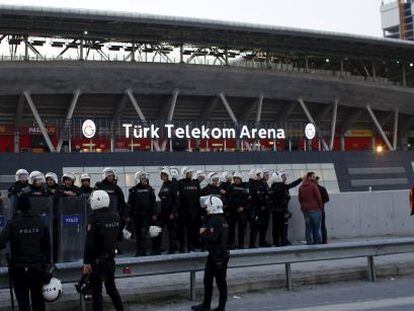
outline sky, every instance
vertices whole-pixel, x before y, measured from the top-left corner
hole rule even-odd
[[[133,12],[190,17],[263,24],[347,33],[372,36],[382,36],[380,12],[379,11],[382,0],[237,0],[208,0],[204,1],[182,0],[85,0],[0,0],[0,4],[44,6],[96,9]]]

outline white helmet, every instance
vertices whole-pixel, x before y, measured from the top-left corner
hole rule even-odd
[[[264,169],[263,172],[263,177],[268,176],[270,176],[270,170],[268,169]]]
[[[233,177],[234,173],[234,171],[224,171],[222,174],[222,181],[226,182]]]
[[[124,229],[122,231],[124,240],[130,240],[132,235],[132,233],[124,227]]]
[[[255,171],[256,179],[260,180],[263,179],[264,174],[264,170],[260,168],[257,168]]]
[[[206,209],[207,213],[207,214],[211,215],[212,214],[222,214],[224,213],[223,208],[223,203],[221,199],[217,196],[213,195],[207,195],[209,196],[204,196],[200,197],[200,205],[201,207]]]
[[[112,175],[114,176],[114,179],[118,179],[117,178],[116,170],[112,168],[106,167],[108,168],[105,168],[102,172],[102,180],[104,180],[108,177]]]
[[[212,173],[209,173],[207,177],[210,185],[211,184],[212,184],[214,179],[218,179],[220,182],[220,176],[219,174],[215,172],[210,172]]]
[[[46,302],[53,302],[60,298],[63,293],[63,289],[62,286],[61,281],[54,277],[52,277],[49,283],[49,284],[44,285],[42,288],[42,293],[43,297]]]
[[[58,182],[58,176],[53,172],[47,172],[45,175],[45,179],[50,178],[57,184]]]
[[[134,176],[135,185],[136,184],[138,184],[142,178],[149,179],[149,176],[145,171],[141,170],[137,172],[136,172]]]
[[[233,175],[233,179],[238,178],[242,181],[243,181],[243,175],[239,172],[235,172]]]
[[[15,179],[16,183],[17,181],[21,181],[23,182],[28,180],[29,174],[27,170],[23,169],[20,169],[16,171],[15,175]]]
[[[251,179],[256,180],[257,178],[256,169],[254,168],[255,169],[251,169],[248,174],[250,180]]]
[[[194,174],[194,169],[193,169],[190,167],[183,167],[181,170],[181,174],[182,178],[186,178],[186,175],[189,173]]]
[[[92,210],[96,210],[109,207],[110,203],[110,200],[109,196],[107,192],[103,190],[96,190],[92,192],[89,198],[90,205]]]
[[[72,172],[65,172],[62,177],[62,181],[63,183],[65,179],[68,178],[72,180],[74,184],[75,180],[76,182],[76,177],[74,173]]]
[[[32,171],[29,176],[29,180],[28,181],[30,185],[34,185],[33,184],[35,180],[39,180],[43,183],[45,183],[45,179],[44,174],[39,171]]]
[[[173,166],[171,166],[170,169],[172,174],[172,178],[174,179],[178,179],[179,177],[179,171],[177,167]]]
[[[205,178],[206,177],[203,171],[199,170],[197,170],[194,174],[193,178],[196,179],[201,176]]]
[[[162,232],[162,228],[158,226],[150,226],[149,229],[149,234],[151,238],[156,238],[154,237],[160,236],[158,235]]]
[[[161,170],[160,174],[166,174],[168,176],[169,180],[172,180],[172,177],[173,175],[170,167],[166,166],[165,166],[161,168]]]
[[[272,174],[271,179],[271,184],[277,183],[281,183],[282,181],[282,175],[278,172],[276,172]]]
[[[87,179],[91,180],[91,176],[87,173],[85,173],[81,175],[80,180],[80,181],[87,180]]]

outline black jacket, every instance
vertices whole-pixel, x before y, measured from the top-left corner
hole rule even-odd
[[[171,181],[168,181],[164,182],[160,190],[158,195],[160,199],[161,200],[160,205],[161,208],[160,213],[164,215],[174,214],[178,214],[178,210],[179,202],[177,182]]]
[[[291,183],[287,184],[279,182],[272,184],[272,185],[269,190],[269,199],[271,203],[272,209],[274,211],[282,211],[288,208],[289,202],[291,197],[290,196],[289,190],[297,186],[302,182],[302,178],[300,178],[295,181]]]
[[[322,201],[324,205],[328,202],[329,202],[329,195],[326,188],[322,186],[318,185],[318,187],[320,191],[322,199]]]
[[[239,185],[233,184],[228,188],[228,205],[227,212],[232,213],[236,213],[237,209],[240,207],[242,207],[247,211],[249,207],[250,201],[249,188],[245,185],[247,184],[243,183]]]
[[[140,183],[130,189],[129,190],[129,194],[127,208],[128,206],[128,217],[134,217],[144,215],[156,215],[156,211],[157,207],[156,198],[153,188],[149,185],[142,185]]]
[[[84,187],[82,186],[78,189],[80,189],[80,194],[91,194],[94,189],[93,188],[89,186],[90,187]]]
[[[192,179],[187,179],[185,178],[180,180],[178,184],[179,200],[180,201],[179,208],[179,213],[189,213],[197,216],[200,212],[200,205],[199,200],[201,193],[199,184],[196,180]]]
[[[8,190],[8,196],[9,198],[13,196],[18,196],[21,194],[22,190],[28,186],[28,182],[26,181],[27,182],[16,181]]]
[[[76,194],[76,196],[80,196],[81,193],[80,188],[74,185],[73,185],[70,187],[64,186],[66,185],[61,185],[59,188],[58,192],[59,196],[66,196],[68,195],[64,193],[67,192],[72,192]]]
[[[104,180],[96,183],[94,190],[103,190],[107,192],[110,197],[115,196],[117,199],[117,206],[112,206],[112,202],[111,204],[111,208],[113,208],[118,212],[122,219],[126,210],[126,204],[124,194],[121,188],[115,183],[109,183],[106,179]]]
[[[21,191],[22,196],[23,195],[32,196],[47,196],[51,195],[50,191],[49,190],[46,186],[47,185],[43,185],[39,187],[35,187],[34,185],[29,185]]]
[[[205,226],[206,230],[202,235],[202,237],[205,243],[206,249],[209,252],[208,259],[214,262],[219,263],[229,259],[229,252],[227,247],[228,233],[228,225],[223,215],[209,215]]]
[[[0,249],[6,248],[6,242],[10,242],[11,258],[13,264],[19,263],[24,264],[51,263],[51,253],[49,229],[45,223],[40,217],[29,212],[22,212],[13,219],[9,221],[4,229],[0,234]]]
[[[103,208],[92,212],[88,219],[86,238],[84,252],[84,264],[91,264],[96,263],[99,258],[109,256],[114,256],[116,247],[118,234],[121,227],[120,220],[118,213],[108,208]]]

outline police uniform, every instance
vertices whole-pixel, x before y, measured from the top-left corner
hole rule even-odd
[[[266,180],[264,179],[263,179],[259,182],[262,184],[261,191],[261,206],[258,212],[259,220],[259,246],[262,247],[267,247],[272,246],[266,241],[266,237],[268,229],[270,217],[270,209],[269,192],[270,188]]]
[[[187,240],[187,247],[188,251],[193,251],[194,249],[199,247],[198,239],[200,224],[201,210],[199,202],[200,194],[200,187],[198,182],[193,179],[183,178],[185,179],[180,180],[178,185],[180,205],[179,206],[179,213],[178,223],[179,221],[178,234],[181,253],[185,250],[186,242]]]
[[[118,233],[121,225],[119,215],[108,208],[101,208],[92,212],[88,219],[84,256],[84,264],[88,264],[92,266],[92,272],[90,276],[90,280],[92,285],[93,301],[93,311],[103,311],[102,285],[104,282],[107,293],[112,300],[114,306],[117,311],[123,310],[122,302],[118,291],[115,284],[115,250]]]
[[[178,193],[177,182],[171,181],[167,180],[169,181],[165,181],[161,187],[158,195],[161,201],[160,204],[160,210],[158,218],[159,222],[159,225],[162,229],[165,225],[167,227],[169,238],[169,253],[174,253],[177,249],[177,224],[178,208],[179,202]],[[162,232],[159,236],[154,239],[155,243],[154,251],[158,253],[160,251],[162,240]]]
[[[224,311],[227,299],[227,281],[226,281],[228,261],[229,261],[229,252],[227,247],[228,239],[228,225],[223,214],[219,215],[210,215],[207,220],[204,233],[202,235],[208,254],[207,260],[204,272],[204,300],[202,305],[193,307],[193,310],[210,310],[213,290],[213,282],[215,278],[219,293],[219,305],[216,311]]]
[[[256,247],[256,238],[261,224],[260,213],[262,207],[265,207],[263,185],[261,181],[253,179],[250,179],[248,184],[249,186],[249,190],[251,201],[249,210],[248,219],[250,226],[250,235],[249,248],[253,248]]]
[[[82,194],[85,195],[90,195],[94,189],[93,188],[89,186],[87,187],[81,186],[80,189],[81,196]]]
[[[247,221],[247,213],[249,209],[249,190],[244,183],[238,184],[233,183],[228,190],[228,207],[225,212],[229,227],[229,237],[228,241],[230,249],[235,247],[235,238],[236,226],[237,224],[238,240],[238,248],[244,248],[245,242],[245,232]],[[238,209],[243,208],[243,211]]]
[[[18,200],[18,207],[21,212],[17,217],[7,223],[6,227],[0,234],[0,249],[6,248],[6,242],[10,242],[11,259],[10,266],[12,281],[14,289],[20,310],[27,311],[25,310],[41,311],[45,310],[45,305],[42,293],[42,288],[44,279],[46,272],[46,265],[51,263],[51,252],[49,230],[47,226],[41,218],[35,215],[30,212],[30,202],[26,195]],[[31,308],[30,305],[30,296],[31,298]]]
[[[21,194],[22,190],[28,186],[28,181],[23,182],[21,181],[15,181],[17,182],[13,183],[8,190],[8,197],[10,198],[14,196],[18,196]]]
[[[133,219],[134,223],[136,238],[136,249],[137,255],[146,255],[146,249],[145,249],[148,233],[149,227],[153,221],[153,217],[156,216],[156,211],[157,205],[154,190],[150,185],[144,185],[140,183],[130,189],[129,190],[129,194],[127,207],[128,211],[128,216]]]
[[[297,186],[302,182],[302,178],[300,178],[295,181],[289,184],[287,184],[280,182],[273,183],[269,190],[269,198],[271,202],[272,216],[272,226],[273,244],[276,246],[285,246],[289,244],[288,238],[288,234],[289,212],[288,208],[290,197],[289,189],[293,188]]]
[[[75,194],[76,196],[80,196],[81,193],[80,188],[74,185],[70,186],[63,185],[59,187],[59,192],[58,192],[60,196],[70,196],[66,193],[69,192],[71,192]]]

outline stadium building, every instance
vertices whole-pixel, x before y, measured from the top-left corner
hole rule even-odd
[[[138,168],[145,167],[154,173],[159,165],[191,165],[204,170],[223,170],[229,168],[246,171],[255,165],[276,169],[280,166],[299,176],[308,170],[316,170],[330,191],[407,188],[414,180],[410,149],[414,141],[414,43],[409,41],[260,25],[131,13],[1,5],[0,13],[0,188],[5,189],[17,168],[61,171],[71,169],[78,173],[86,171],[96,174],[105,166],[116,166],[123,177],[120,183],[126,191],[132,181],[131,174]],[[263,129],[267,133],[280,128],[286,134],[282,137],[189,137],[167,136],[165,124],[174,124],[174,128],[235,128]],[[126,135],[125,124],[138,127],[151,126],[160,127],[159,136]],[[315,126],[316,136],[312,139],[306,138],[305,129],[309,122]]]

